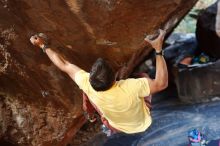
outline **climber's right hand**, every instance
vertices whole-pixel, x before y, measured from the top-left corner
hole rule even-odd
[[[32,44],[38,47],[42,48],[43,45],[44,47],[44,40],[41,38],[36,34],[36,35],[31,36],[30,41]]]

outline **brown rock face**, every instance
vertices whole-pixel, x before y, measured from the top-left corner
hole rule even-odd
[[[132,55],[139,50],[137,49],[144,37],[144,32],[151,33],[166,23],[170,18],[175,17],[179,21],[194,4],[198,0],[171,0],[167,1],[161,0],[153,1],[155,0],[0,0],[0,102],[0,138],[10,141],[19,145],[32,146],[50,146],[54,145],[63,146],[76,132],[85,120],[82,115],[81,104],[81,92],[71,79],[56,68],[42,51],[32,46],[29,42],[29,38],[33,33],[40,32],[46,33],[52,40],[51,44],[71,61],[88,71],[94,60],[98,57],[102,57],[110,60],[117,69],[129,60]],[[134,66],[146,55],[142,55]],[[147,53],[152,49],[148,48]]]

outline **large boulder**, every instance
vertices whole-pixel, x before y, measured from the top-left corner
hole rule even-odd
[[[32,46],[29,41],[29,37],[34,33],[41,32],[45,33],[52,39],[51,44],[54,47],[73,63],[88,71],[94,60],[98,57],[102,57],[110,60],[116,69],[128,61],[131,56],[139,50],[139,45],[143,39],[145,33],[151,33],[166,23],[171,18],[175,17],[178,23],[181,19],[191,8],[197,0],[171,0],[167,1],[161,0],[154,1],[150,0],[0,0],[0,104],[0,138],[10,141],[19,145],[32,146],[44,146],[57,145],[64,146],[73,136],[84,122],[81,105],[81,92],[71,79],[56,68],[42,51]],[[143,54],[136,63],[137,65],[144,58],[147,53]],[[153,48],[146,48],[144,52],[149,52]]]
[[[218,60],[217,62],[200,65],[196,67],[183,69],[178,71],[176,79],[176,83],[179,97],[183,102],[188,103],[194,104],[195,103],[207,102],[219,100],[220,92],[220,78],[219,74],[220,72],[219,67],[220,69],[220,60]]]
[[[196,32],[197,39],[198,41],[199,49],[203,51],[210,56],[216,58],[220,58],[220,47],[219,49],[220,43],[220,1],[217,1],[217,2],[210,6],[208,8],[201,12],[198,18]]]

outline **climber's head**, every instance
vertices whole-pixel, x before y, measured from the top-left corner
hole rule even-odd
[[[115,73],[113,69],[110,64],[107,63],[104,59],[100,58],[99,57],[93,65],[90,72],[90,83],[93,88],[97,91],[103,91],[107,90],[114,84],[115,80]]]

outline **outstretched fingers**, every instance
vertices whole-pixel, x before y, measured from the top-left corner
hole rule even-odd
[[[153,42],[147,37],[146,36],[144,40],[148,42],[149,43]]]
[[[159,29],[159,33],[160,33],[159,37],[163,39],[164,39],[165,35],[166,35],[166,31],[161,29]]]
[[[33,45],[40,47],[40,45],[41,45],[45,42],[37,35],[33,35],[35,36],[31,36],[30,41]]]

